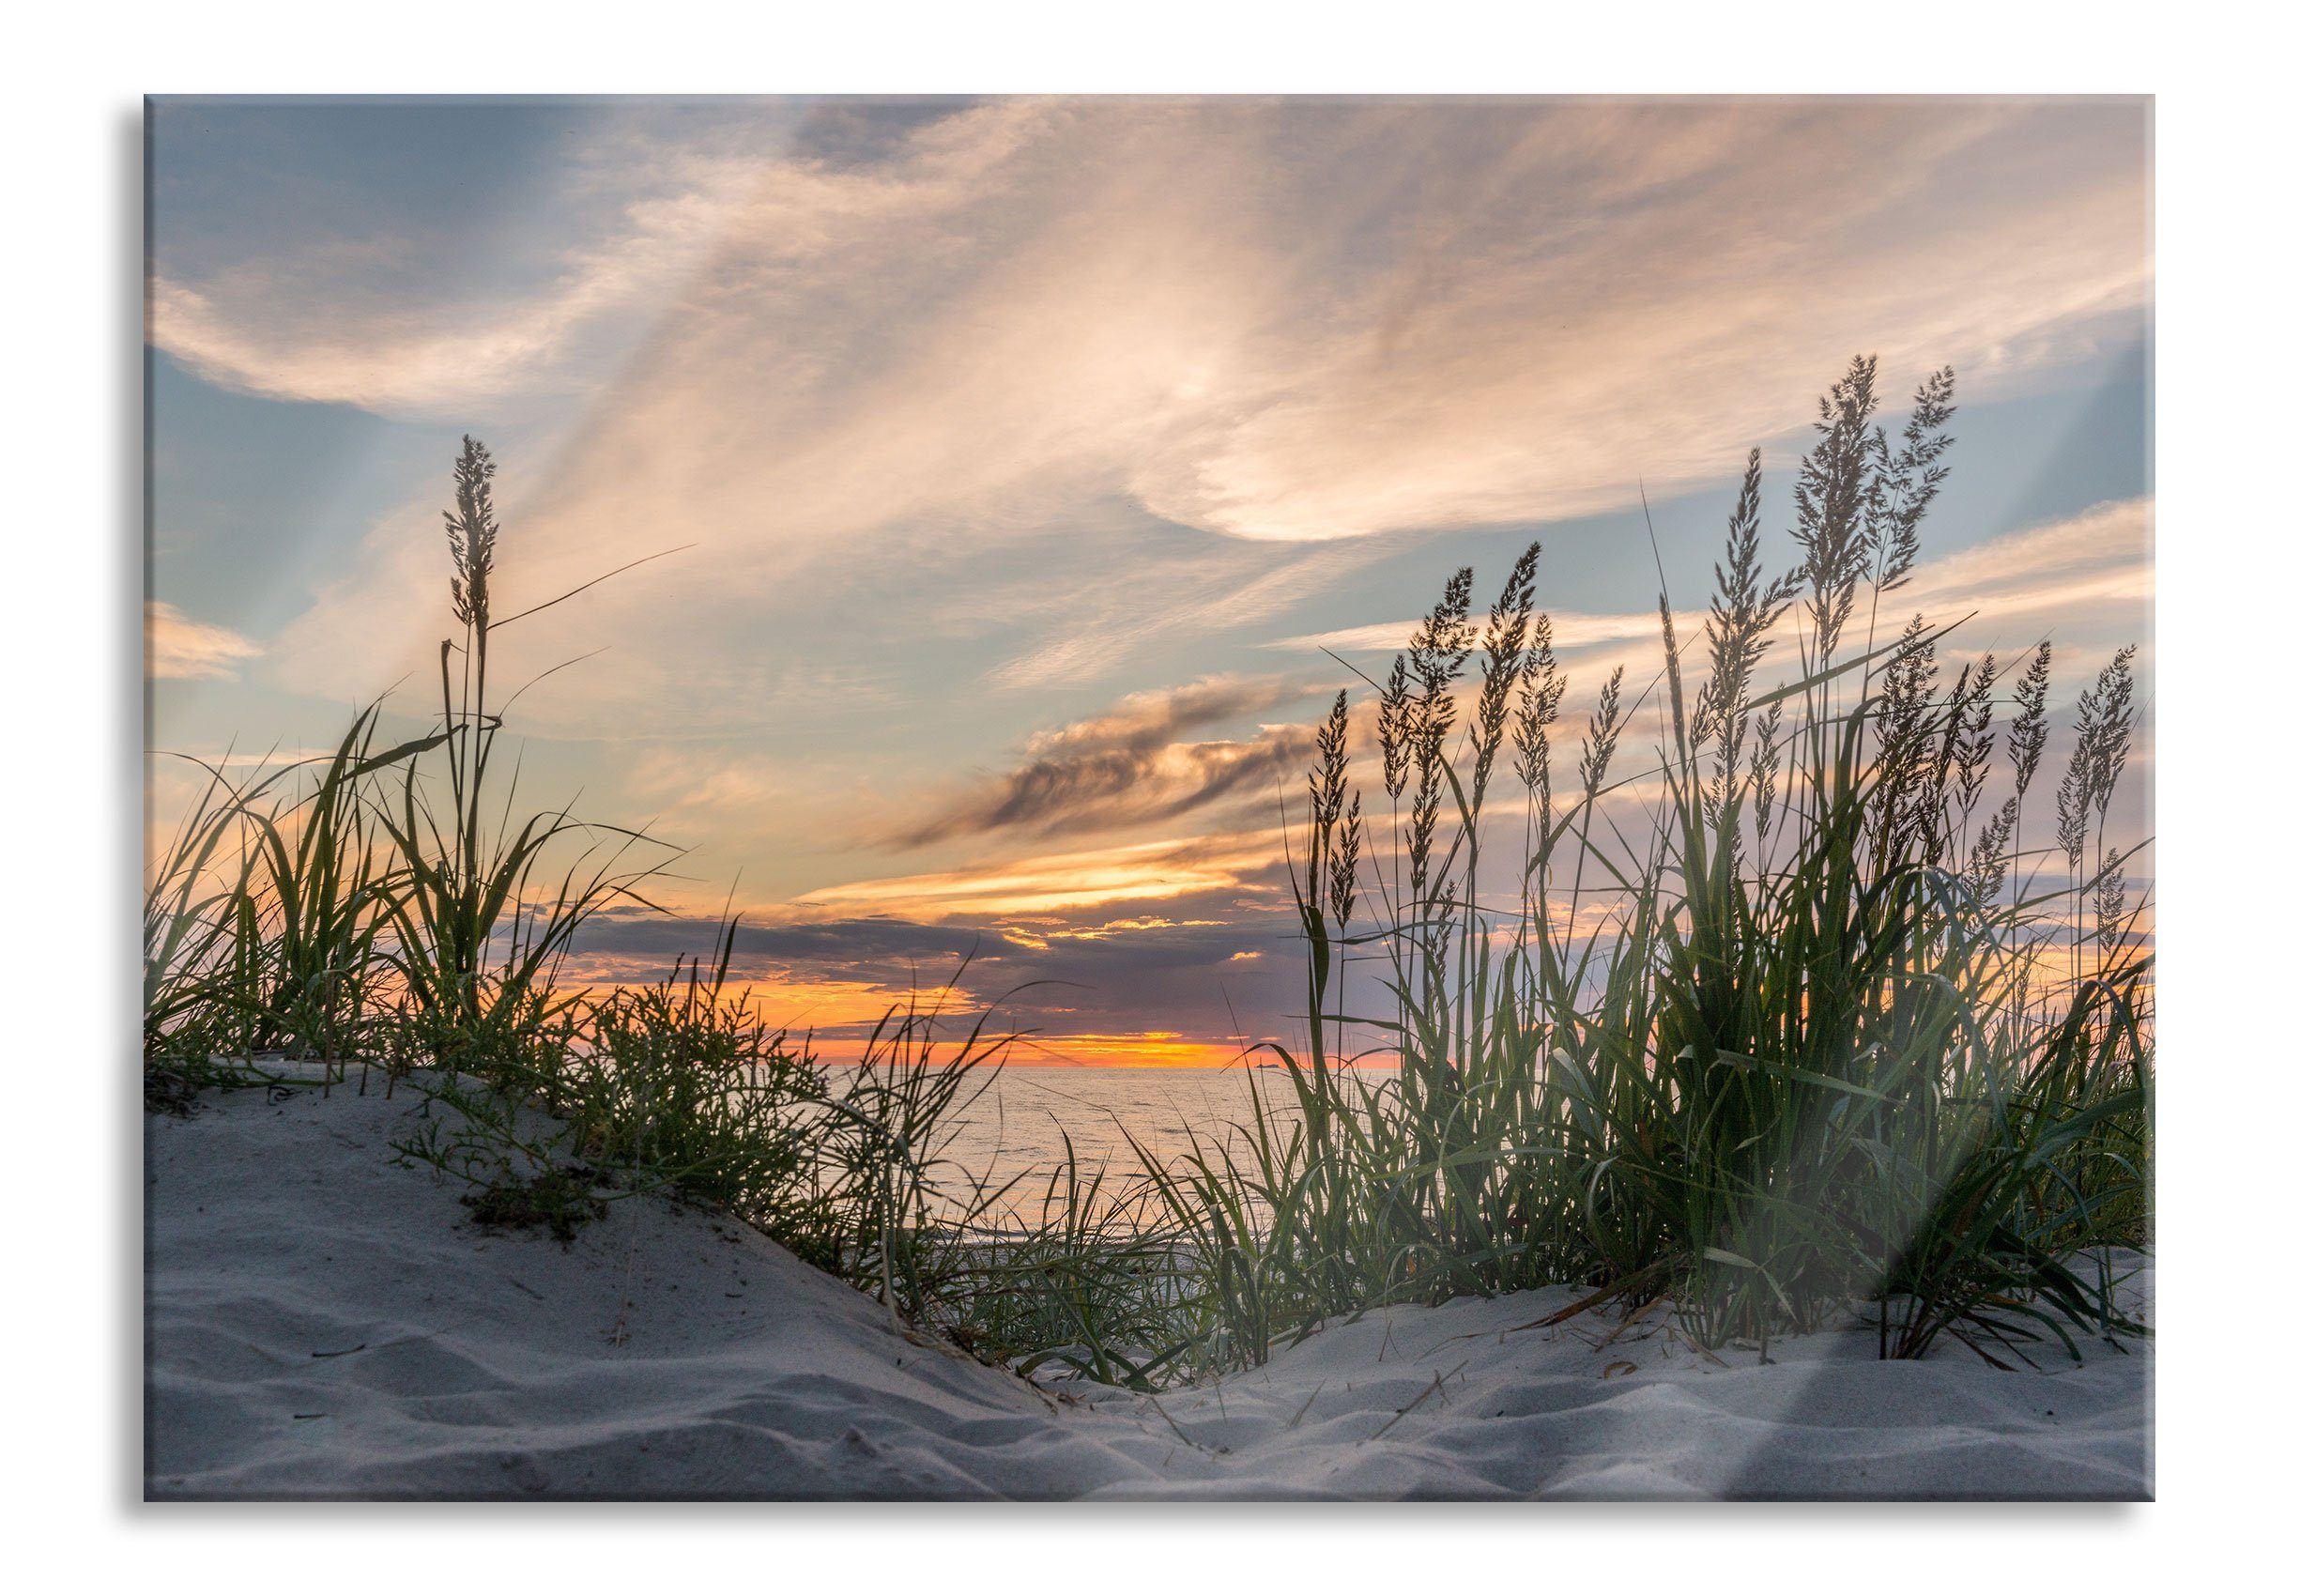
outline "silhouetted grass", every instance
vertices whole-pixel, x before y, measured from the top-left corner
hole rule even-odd
[[[1292,875],[1305,957],[1304,1045],[1277,1051],[1283,1075],[1251,1079],[1250,1116],[1175,1153],[1137,1146],[1147,1175],[1121,1182],[1066,1159],[1011,1180],[952,1167],[943,1144],[1012,1040],[914,1003],[888,1014],[854,1068],[829,1070],[727,988],[734,932],[656,985],[591,993],[560,979],[578,928],[609,903],[643,901],[645,835],[544,812],[514,824],[492,776],[499,722],[486,682],[497,529],[484,450],[467,440],[449,521],[461,641],[441,644],[439,722],[425,736],[376,754],[370,710],[290,802],[270,778],[212,781],[154,867],[145,923],[146,1066],[176,1082],[269,1050],[411,1074],[439,1110],[400,1151],[518,1203],[542,1189],[569,1224],[643,1190],[717,1205],[987,1358],[1142,1387],[1260,1359],[1321,1323],[1388,1304],[1572,1283],[1586,1305],[1670,1303],[1680,1332],[1710,1344],[1809,1330],[1850,1312],[1872,1318],[1880,1357],[1916,1357],[1948,1334],[1999,1358],[2078,1327],[2123,1334],[2101,1250],[2150,1234],[2151,969],[2105,828],[2137,713],[2128,649],[2080,697],[2047,846],[2026,808],[2046,759],[2051,651],[1945,665],[1955,620],[1875,635],[1945,480],[1953,374],[1928,378],[1897,441],[1878,428],[1873,360],[1831,388],[1793,492],[1796,567],[1774,577],[1761,568],[1760,460],[1751,453],[1697,644],[1661,592],[1662,668],[1642,689],[1618,668],[1581,699],[1586,722],[1571,772],[1559,770],[1570,687],[1536,599],[1539,545],[1517,560],[1480,622],[1470,571],[1458,572],[1372,698],[1381,796],[1365,802],[1344,693],[1320,730]]]
[[[330,1085],[358,1065],[360,1090],[413,1082],[433,1108],[397,1151],[469,1183],[486,1216],[542,1212],[561,1236],[630,1195],[660,1191],[725,1208],[820,1265],[882,1292],[892,1312],[923,1313],[944,1257],[932,1242],[947,1202],[936,1192],[940,1137],[1005,1046],[979,1016],[956,1048],[936,1040],[933,1012],[892,1012],[854,1068],[828,1072],[726,985],[736,926],[725,924],[709,969],[682,958],[661,982],[595,990],[563,979],[567,955],[581,927],[610,905],[650,905],[642,890],[668,855],[639,831],[580,821],[564,809],[518,815],[515,778],[497,760],[502,717],[489,683],[493,635],[560,600],[498,619],[492,593],[499,539],[487,451],[466,437],[447,518],[451,609],[461,634],[440,643],[438,721],[420,737],[377,752],[378,708],[359,714],[330,759],[292,763],[235,783],[218,767],[152,866],[145,910],[145,1040],[147,1100],[171,1107],[203,1085],[280,1080],[292,1061],[318,1061]]]
[[[2070,1324],[2125,1330],[2106,1280],[2070,1256],[2146,1234],[2152,1034],[2148,958],[2130,947],[2118,856],[2097,837],[2130,741],[2131,651],[2120,652],[2081,701],[2056,835],[2068,880],[2046,883],[2014,840],[2043,744],[2044,649],[2030,670],[2003,807],[1973,822],[1991,780],[1993,657],[1940,681],[1941,626],[1915,622],[1885,646],[1846,640],[1915,563],[1918,523],[1942,483],[1952,376],[1929,379],[1896,448],[1873,425],[1875,364],[1861,361],[1830,395],[1796,494],[1801,566],[1769,581],[1757,563],[1758,461],[1753,453],[1705,627],[1708,671],[1698,687],[1664,592],[1657,763],[1619,778],[1629,715],[1619,671],[1602,685],[1578,760],[1578,796],[1556,803],[1547,759],[1562,687],[1531,597],[1538,546],[1517,563],[1481,628],[1469,622],[1470,575],[1457,574],[1379,692],[1384,787],[1408,806],[1368,866],[1388,921],[1355,932],[1333,863],[1358,853],[1340,703],[1322,740],[1295,895],[1308,953],[1307,1049],[1280,1049],[1292,1101],[1256,1106],[1239,1133],[1151,1163],[1153,1183],[1199,1255],[1198,1350],[1211,1363],[1256,1359],[1306,1327],[1374,1305],[1570,1282],[1631,1306],[1667,1297],[1684,1331],[1710,1343],[1804,1330],[1868,1304],[1883,1356],[1916,1356],[1945,1333],[2001,1351]],[[1759,694],[1751,684],[1792,612],[1800,652],[1788,683]],[[1526,792],[1523,828],[1497,819],[1492,780],[1505,742]],[[1347,960],[1375,965],[1386,1005],[1331,1005]],[[1344,1031],[1376,1037],[1395,1074],[1336,1067]],[[1455,695],[1474,656],[1479,677],[1460,730]],[[1522,854],[1488,850],[1522,828]]]

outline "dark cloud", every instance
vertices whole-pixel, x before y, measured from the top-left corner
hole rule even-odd
[[[914,990],[932,990],[960,975],[970,995],[995,1005],[994,1028],[1034,1032],[1057,1051],[1063,1035],[1133,1034],[1150,1026],[1193,1039],[1281,1036],[1302,1003],[1296,928],[1285,912],[1242,905],[1234,893],[1180,898],[1120,918],[1096,909],[1001,924],[933,925],[889,917],[738,927],[728,968],[731,979],[761,985],[855,982],[881,990],[890,1008]],[[704,917],[602,919],[588,927],[571,959],[571,974],[581,980],[639,982],[668,975],[674,956],[713,949],[719,927]],[[826,1038],[864,1035],[871,1025],[860,1022],[818,1026],[815,1035]]]
[[[1004,945],[1003,934],[993,928],[928,925],[884,916],[845,921],[772,925],[738,924],[732,947],[736,959],[801,961],[826,964],[907,959],[957,959],[988,944]],[[578,936],[577,950],[583,954],[668,957],[715,950],[722,931],[721,922],[692,916],[653,915],[595,919]]]
[[[1179,742],[1188,732],[1275,710],[1299,701],[1309,689],[1284,679],[1217,677],[1173,688],[1133,695],[1102,714],[1034,738],[1021,766],[958,801],[901,838],[910,846],[1008,829],[1051,834],[1171,819],[1242,792],[1260,793],[1296,772],[1308,760],[1314,733],[1306,726],[1268,726],[1246,741]]]

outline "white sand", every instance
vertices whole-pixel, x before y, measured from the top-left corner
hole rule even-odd
[[[1323,1331],[1260,1370],[1151,1400],[1085,1385],[1060,1401],[1017,1378],[896,1333],[879,1305],[745,1230],[652,1199],[627,1201],[565,1248],[539,1234],[491,1236],[473,1228],[450,1184],[390,1163],[385,1144],[421,1101],[337,1093],[210,1095],[196,1119],[148,1118],[146,1488],[151,1496],[1002,1497],[2145,1497],[2151,1493],[2151,1350],[2088,1343],[2081,1365],[2051,1346],[2031,1349],[2040,1370],[2001,1373],[1952,1343],[1920,1363],[1877,1362],[1873,1338],[1851,1330],[1776,1345],[1773,1364],[1728,1348],[1722,1368],[1651,1328],[1585,1317],[1558,1329],[1517,1329],[1571,1299],[1563,1289],[1380,1314]]]

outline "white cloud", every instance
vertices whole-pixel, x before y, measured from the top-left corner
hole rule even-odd
[[[2066,519],[2006,535],[1920,566],[1895,598],[1902,612],[1920,611],[1944,622],[1970,614],[1992,630],[1999,622],[2093,625],[2111,616],[2123,622],[2143,622],[2154,593],[2153,547],[2154,500],[2144,498],[2099,505]]]
[[[2143,498],[2096,505],[2078,515],[2014,532],[1916,566],[1907,584],[1893,594],[1879,616],[1896,625],[1919,611],[1935,622],[1963,622],[1995,635],[2016,624],[2093,630],[2102,623],[2142,626],[2153,597],[2153,499]],[[1658,612],[1587,613],[1550,611],[1554,643],[1562,654],[1629,642],[1645,648],[1610,651],[1608,660],[1640,660],[1659,670],[1662,627]],[[1420,619],[1408,619],[1277,639],[1261,646],[1275,651],[1391,653],[1403,650]],[[1680,620],[1681,637],[1697,648],[1705,611],[1694,608]]]
[[[755,638],[774,619],[851,606],[893,635],[934,631],[949,615],[928,575],[1116,499],[1203,534],[1272,545],[1572,515],[1620,504],[1641,473],[1655,492],[1731,473],[1746,445],[1797,429],[1815,391],[1857,349],[1878,349],[1896,389],[1954,360],[1972,400],[2137,330],[2150,288],[2142,111],[2114,102],[1745,100],[1551,104],[1025,100],[991,102],[923,125],[875,163],[842,168],[761,147],[698,150],[632,140],[593,181],[620,196],[599,236],[568,247],[563,269],[522,299],[458,299],[447,282],[385,294],[352,261],[337,278],[261,271],[161,284],[155,335],[163,346],[255,391],[452,413],[478,428],[514,396],[576,383],[588,400],[545,450],[506,464],[502,499],[518,523],[505,579],[540,598],[654,546],[698,538],[698,556],[648,568],[586,600],[588,622],[620,647],[611,680],[582,679],[586,728],[644,725],[673,694],[693,715],[732,715],[762,701]],[[1210,555],[1204,535],[1142,533],[1129,564],[1023,635],[992,680],[1032,686],[1107,670],[1152,638],[1272,612],[1341,567],[1284,555]],[[435,494],[378,528],[364,558],[280,642],[281,669],[303,685],[343,694],[420,668],[437,624]],[[1129,585],[1172,575],[1178,611],[1129,603]],[[974,602],[1003,606],[1049,573],[1027,570]],[[548,717],[572,680],[522,706]]]
[[[1648,638],[1658,642],[1663,633],[1658,613],[1587,613],[1550,611],[1553,646],[1561,652],[1630,639]],[[1420,620],[1416,618],[1272,640],[1263,648],[1296,652],[1372,652],[1394,653],[1404,649]]]
[[[152,600],[146,604],[148,671],[156,680],[225,680],[237,678],[239,664],[262,655],[263,649],[242,635],[226,627],[192,621],[170,604]]]
[[[357,406],[382,413],[453,419],[520,397],[595,392],[717,248],[724,230],[741,214],[755,176],[751,152],[777,149],[786,128],[779,116],[761,115],[752,139],[678,147],[648,141],[648,111],[637,104],[612,112],[556,166],[535,171],[519,201],[517,247],[485,231],[443,234],[429,217],[378,213],[367,236],[267,237],[222,266],[176,265],[174,230],[161,230],[151,294],[150,336],[155,345],[216,384],[280,399]],[[541,272],[516,256],[557,240],[556,253]],[[228,246],[203,238],[203,257]]]

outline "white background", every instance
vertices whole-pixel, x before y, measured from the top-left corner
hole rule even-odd
[[[0,1498],[22,1589],[101,1588],[139,1575],[181,1590],[627,1588],[1091,1591],[1425,1588],[1752,1589],[1982,1584],[2025,1590],[2106,1577],[2121,1591],[2231,1573],[2246,1541],[2282,1566],[2294,1517],[2294,1096],[2300,1063],[2291,950],[2294,747],[2290,637],[2294,599],[2292,38],[2263,6],[1635,4],[1560,15],[1541,5],[942,4],[320,5],[26,8],[8,21],[0,263],[1,593],[8,677],[0,725],[0,1058],[7,1062],[8,1355],[0,1366]],[[2135,1508],[890,1509],[878,1508],[153,1509],[140,1506],[140,1114],[133,1085],[141,721],[141,95],[146,92],[931,91],[2100,92],[2157,94],[2160,942],[2162,945],[2159,1505]]]

